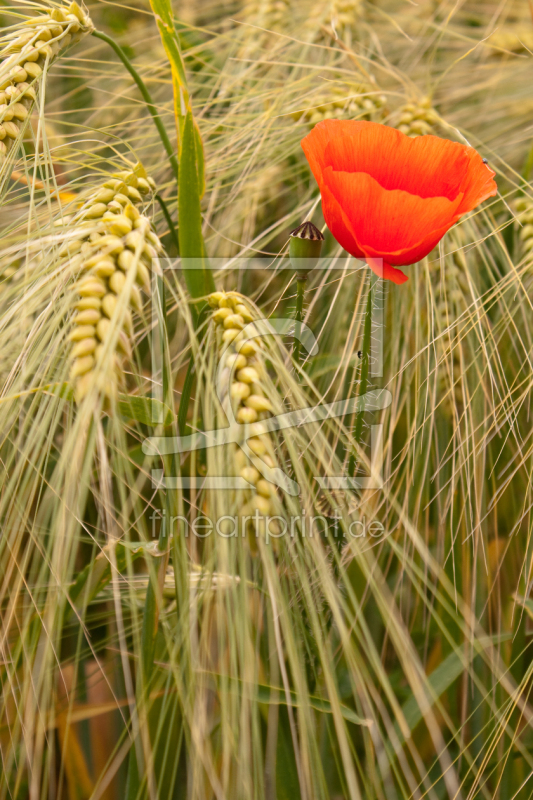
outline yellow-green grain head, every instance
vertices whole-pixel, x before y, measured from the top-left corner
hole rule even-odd
[[[527,261],[528,263],[533,262],[533,201],[530,197],[522,196],[515,203],[516,214],[517,218],[517,227],[519,243],[518,252],[518,257]]]
[[[241,331],[254,320],[254,313],[246,298],[237,292],[214,292],[208,299],[213,311],[213,320],[216,326],[221,366],[228,376],[228,393],[233,417],[243,428],[243,441],[249,451],[249,456],[241,446],[234,447],[232,458],[234,473],[248,482],[250,488],[245,491],[239,510],[240,520],[247,518],[245,525],[253,544],[253,534],[264,535],[268,524],[270,532],[274,533],[274,523],[267,518],[278,514],[279,504],[275,485],[262,474],[263,465],[266,473],[276,466],[273,442],[269,434],[265,432],[261,422],[272,415],[274,410],[265,381],[264,351],[259,337],[250,340],[242,336]]]
[[[383,118],[386,99],[374,86],[362,84],[334,85],[324,94],[319,98],[317,104],[305,112],[295,112],[292,116],[297,121],[303,120],[312,127],[319,122],[326,119],[346,119],[379,121]]]
[[[22,23],[10,29],[0,38],[0,160],[5,161],[6,157],[20,139],[22,130],[28,118],[45,74],[50,65],[67,47],[71,42],[76,41],[93,30],[93,25],[88,15],[75,1],[68,5],[54,8],[48,13],[38,14],[27,19]],[[0,176],[6,171],[0,162]]]
[[[77,274],[75,311],[70,334],[72,363],[70,378],[74,385],[76,400],[81,401],[95,383],[104,394],[112,396],[123,379],[123,361],[131,356],[131,340],[133,329],[133,314],[142,309],[142,291],[149,293],[152,261],[162,253],[161,245],[149,218],[138,209],[155,188],[152,182],[139,167],[134,170],[117,173],[91,194],[74,217],[67,222],[69,238],[62,244],[61,253]]]
[[[399,113],[399,117],[396,124],[397,129],[409,136],[413,138],[424,135],[434,133],[439,119],[438,114],[432,106],[431,100],[428,96],[418,101],[409,102],[401,107]]]

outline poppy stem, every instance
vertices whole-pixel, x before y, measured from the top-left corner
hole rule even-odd
[[[375,284],[370,274],[370,284],[368,292],[365,314],[363,334],[363,341],[361,353],[361,374],[359,386],[358,397],[362,398],[366,394],[368,386],[369,367],[371,343],[372,323],[372,315],[374,299]],[[355,414],[355,422],[353,430],[353,436],[357,445],[361,445],[364,417],[364,409],[362,409]],[[349,477],[354,477],[357,463],[356,453],[352,452],[349,459],[348,470]]]
[[[324,237],[320,230],[309,221],[305,221],[291,232],[289,239],[289,255],[293,268],[296,272],[297,292],[295,319],[295,339],[293,351],[293,356],[296,366],[300,366],[300,355],[301,351],[300,342],[302,327],[304,296],[308,272],[317,266],[320,256]]]
[[[296,298],[295,321],[295,335],[293,355],[296,364],[300,365],[300,358],[301,350],[300,346],[301,326],[303,319],[303,312],[304,298],[307,279],[307,275],[301,274],[296,276],[297,292]]]

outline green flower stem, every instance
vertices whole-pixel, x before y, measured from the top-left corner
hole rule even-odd
[[[359,388],[358,396],[363,397],[366,393],[368,386],[370,351],[372,327],[372,315],[374,295],[374,283],[371,276],[365,313],[362,350],[361,374]],[[355,414],[355,422],[353,430],[353,437],[357,445],[361,445],[364,417],[364,409]],[[348,472],[350,477],[354,477],[357,462],[356,458],[356,454],[352,451],[349,461]]]
[[[179,175],[179,167],[178,160],[160,116],[157,110],[151,95],[139,74],[130,61],[121,47],[110,37],[101,31],[95,30],[92,35],[110,45],[131,75],[137,85],[153,119],[177,180]]]
[[[293,354],[296,364],[300,365],[300,351],[301,353],[300,342],[301,324],[303,320],[303,310],[305,290],[307,281],[307,275],[297,275],[296,278],[297,292],[296,299],[295,322],[295,338]]]

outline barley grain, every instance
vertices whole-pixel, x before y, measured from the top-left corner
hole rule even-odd
[[[319,101],[313,108],[303,112],[295,112],[291,115],[297,122],[304,121],[311,127],[323,120],[344,118],[358,120],[380,121],[384,116],[386,99],[384,95],[376,91],[372,86],[364,84],[352,84],[340,86],[334,85]]]
[[[17,29],[8,33],[0,41],[0,126],[3,130],[0,134],[0,156],[5,157],[20,139],[22,128],[21,123],[25,122],[36,99],[36,95],[44,69],[63,51],[73,39],[78,40],[93,30],[93,25],[89,17],[75,1],[62,8],[54,8],[51,14],[42,14],[28,19]],[[0,164],[0,177],[4,170]]]
[[[243,343],[241,332],[245,324],[253,320],[253,314],[244,297],[234,292],[227,293],[215,292],[208,297],[209,305],[214,309],[212,317],[219,331],[219,350],[222,367],[229,372],[229,384],[227,389],[235,419],[242,425],[261,425],[261,420],[273,412],[272,403],[265,394],[263,350],[258,341]],[[241,518],[253,516],[257,509],[259,516],[247,521],[248,533],[265,534],[268,524],[270,532],[274,532],[274,523],[267,518],[275,514],[276,491],[274,485],[264,478],[260,479],[260,473],[239,446],[233,446],[232,460],[235,473],[252,485],[245,492],[239,513]],[[272,439],[259,428],[248,432],[247,445],[252,453],[263,461],[267,468],[271,468],[275,465]],[[254,550],[253,536],[250,541]]]
[[[530,272],[533,265],[533,201],[528,197],[525,196],[518,199],[515,204],[516,213],[520,227],[517,226],[519,243],[519,256],[527,260],[530,265]]]
[[[121,357],[131,358],[132,310],[142,310],[142,297],[132,277],[148,291],[150,276],[148,265],[151,258],[161,253],[162,248],[148,218],[131,204],[152,191],[152,184],[146,177],[139,164],[133,171],[120,173],[90,195],[73,219],[68,222],[69,229],[77,226],[78,236],[74,242],[65,242],[60,252],[70,260],[72,268],[83,273],[75,286],[78,296],[70,339],[75,342],[71,354],[73,361],[71,372],[76,398],[79,403],[94,384],[108,397],[114,396],[122,378]],[[106,371],[103,365],[106,353],[105,345],[113,336],[116,341],[111,359],[113,368]],[[113,320],[117,313],[121,319],[118,334]],[[135,231],[131,230],[133,218],[139,223]]]
[[[399,117],[396,123],[397,129],[409,136],[413,138],[424,135],[434,133],[439,119],[438,114],[432,106],[431,99],[427,97],[417,101],[409,102],[401,107],[399,111]]]

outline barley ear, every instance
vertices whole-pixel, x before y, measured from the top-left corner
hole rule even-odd
[[[277,513],[276,508],[279,504],[275,486],[268,478],[269,471],[276,467],[273,441],[260,422],[271,415],[274,409],[268,396],[264,379],[265,371],[264,354],[260,339],[246,340],[241,333],[242,329],[254,320],[254,314],[245,297],[236,292],[215,292],[208,297],[209,304],[213,309],[213,320],[217,328],[221,373],[226,379],[221,389],[228,394],[224,399],[234,418],[242,426],[242,439],[240,445],[233,445],[232,465],[235,475],[245,480],[250,485],[243,493],[243,502],[239,504],[238,513],[243,529],[247,532],[252,552],[256,553],[257,545],[253,536],[276,535],[275,522],[268,519]]]
[[[400,107],[399,118],[396,125],[397,129],[412,138],[434,133],[440,117],[432,106],[430,98],[426,97],[418,101],[408,103]]]
[[[113,398],[124,380],[123,363],[132,356],[133,314],[142,310],[142,290],[148,294],[150,287],[152,260],[161,254],[162,247],[148,217],[142,214],[138,207],[143,201],[143,196],[151,193],[155,187],[152,181],[137,170],[117,173],[91,193],[74,218],[69,221],[69,230],[74,225],[75,235],[63,244],[60,252],[73,271],[79,275],[76,285],[75,307],[70,334],[72,364],[70,377],[74,386],[76,399],[79,403],[93,387],[109,399]]]
[[[67,47],[70,43],[78,41],[93,30],[93,25],[88,15],[75,1],[68,5],[52,9],[49,14],[42,14],[31,17],[8,31],[0,40],[0,184],[4,183],[10,171],[10,165],[14,159],[26,124],[49,66]]]

